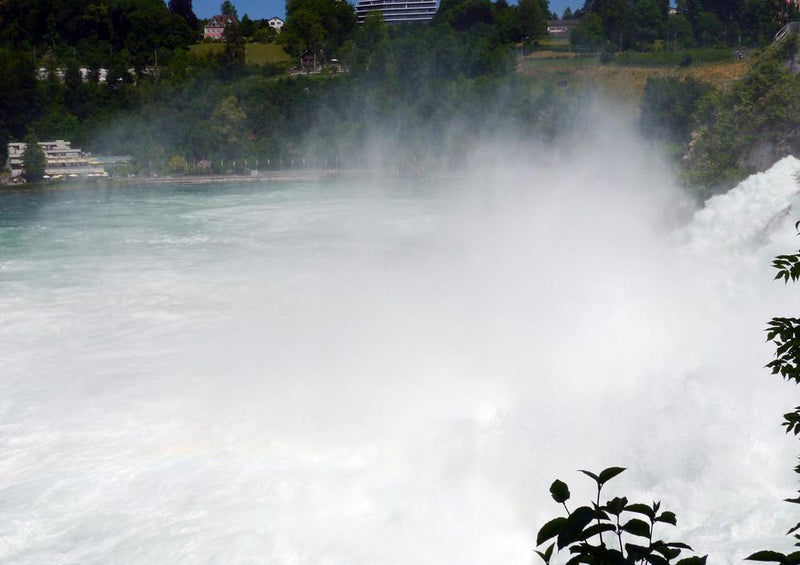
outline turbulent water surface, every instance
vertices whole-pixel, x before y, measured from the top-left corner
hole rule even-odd
[[[0,562],[19,564],[196,564],[207,563],[532,564],[537,526],[560,512],[546,492],[554,477],[566,479],[577,498],[592,492],[575,469],[623,465],[630,469],[608,486],[610,494],[661,500],[678,515],[679,529],[661,535],[678,537],[719,563],[732,563],[758,548],[789,548],[782,534],[795,521],[780,499],[792,494],[796,444],[780,432],[780,414],[793,405],[794,388],[762,370],[772,354],[761,329],[773,314],[797,315],[799,289],[771,282],[770,256],[795,250],[796,161],[790,157],[694,214],[659,166],[646,160],[615,175],[605,161],[553,160],[549,169],[487,166],[456,179],[339,180],[315,183],[77,188],[0,192]]]

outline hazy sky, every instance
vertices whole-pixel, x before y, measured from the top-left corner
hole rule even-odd
[[[238,0],[233,2],[240,16],[248,14],[251,19],[268,18],[276,15],[283,18],[285,15],[285,0]],[[195,0],[193,4],[196,15],[201,18],[208,18],[218,13],[221,1],[215,0]],[[566,7],[570,6],[573,10],[583,5],[583,0],[550,0],[550,9],[561,15]]]

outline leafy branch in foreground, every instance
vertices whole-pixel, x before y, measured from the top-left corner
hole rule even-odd
[[[566,503],[571,495],[567,484],[559,480],[554,481],[550,488],[551,495],[555,501],[563,506],[567,515],[553,519],[542,526],[537,535],[537,546],[550,545],[535,552],[549,565],[555,552],[567,548],[573,556],[567,561],[567,565],[585,564],[594,565],[633,565],[637,564],[664,565],[705,565],[707,557],[689,556],[676,561],[684,550],[695,551],[688,545],[681,542],[667,542],[653,537],[657,522],[676,526],[676,515],[671,511],[661,511],[661,502],[654,502],[650,505],[639,503],[630,503],[626,497],[616,497],[601,505],[601,492],[604,485],[626,469],[621,467],[610,467],[597,474],[584,470],[579,471],[594,480],[597,488],[595,500],[588,506],[581,506],[570,511]],[[609,534],[605,539],[603,533]]]
[[[776,317],[769,321],[766,330],[768,340],[776,345],[775,359],[765,366],[774,374],[779,374],[786,380],[800,384],[800,318]],[[777,271],[775,279],[782,280],[786,283],[800,281],[800,250],[796,254],[780,255],[773,260],[772,265]],[[779,563],[785,565],[800,565],[800,551],[784,554],[776,551],[762,550],[750,555],[745,559],[753,561]],[[793,411],[785,414],[782,426],[786,428],[786,432],[800,437],[800,406],[796,406]],[[800,547],[800,522],[787,531],[786,535],[792,535],[795,539],[795,547]],[[800,496],[794,498],[784,499],[788,502],[800,505]],[[800,231],[800,222],[796,222],[795,229]],[[800,475],[800,464],[794,470]]]

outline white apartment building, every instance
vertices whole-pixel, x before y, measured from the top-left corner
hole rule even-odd
[[[85,177],[109,177],[107,173],[99,162],[77,148],[72,148],[69,141],[56,140],[37,143],[43,149],[46,159],[45,178],[57,179]],[[11,172],[12,179],[21,176],[23,172],[22,160],[27,144],[22,142],[13,142],[8,144],[8,167]]]

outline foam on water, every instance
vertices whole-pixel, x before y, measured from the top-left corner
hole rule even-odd
[[[612,155],[540,156],[540,166],[489,166],[465,180],[138,188],[15,195],[0,223],[0,562],[21,564],[160,563],[530,563],[537,527],[560,511],[546,491],[555,476],[569,480],[577,497],[591,493],[574,469],[630,466],[609,493],[662,499],[679,517],[678,536],[721,563],[732,563],[758,548],[787,546],[781,535],[792,518],[779,500],[792,492],[795,452],[777,424],[793,390],[762,370],[772,354],[761,329],[772,315],[797,313],[797,290],[771,282],[770,258],[795,249],[796,159],[788,158],[709,203],[685,226],[673,222],[686,208],[663,166],[632,150],[615,169]]]

